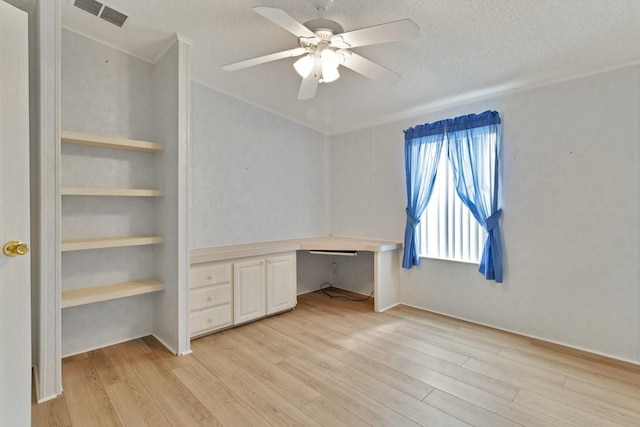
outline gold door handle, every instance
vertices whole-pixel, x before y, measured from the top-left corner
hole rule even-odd
[[[29,246],[25,243],[17,241],[9,241],[4,245],[3,250],[4,254],[10,257],[22,256],[29,252]]]

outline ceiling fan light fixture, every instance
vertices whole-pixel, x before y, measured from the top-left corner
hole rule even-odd
[[[306,55],[299,59],[294,63],[294,67],[297,73],[303,78],[308,77],[314,67],[315,63],[315,56],[308,54],[310,55]]]
[[[330,49],[324,49],[321,54],[321,57],[323,68],[328,67],[335,69],[337,69],[340,63],[340,59],[338,55],[334,50]]]
[[[321,54],[322,68],[322,76],[323,82],[328,83],[337,80],[339,77],[338,67],[340,64],[340,59],[338,54],[334,50],[330,49],[324,49]]]
[[[338,71],[337,68],[327,67],[323,66],[322,76],[322,80],[324,83],[328,83],[337,80],[340,76]]]

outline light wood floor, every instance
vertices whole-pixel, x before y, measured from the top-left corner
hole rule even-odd
[[[402,306],[381,314],[372,313],[372,304],[330,300],[320,292],[301,296],[296,310],[193,341],[191,356],[174,357],[152,338],[141,339],[68,358],[63,361],[63,397],[32,407],[33,426],[154,425],[199,426],[325,425],[329,426],[402,425],[455,426],[563,425],[584,426],[640,426],[640,367],[626,364]]]

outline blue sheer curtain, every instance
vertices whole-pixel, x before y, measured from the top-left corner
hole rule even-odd
[[[489,280],[494,280],[501,284],[503,280],[503,263],[501,237],[499,222],[502,210],[498,208],[498,144],[500,133],[500,115],[494,111],[487,111],[478,115],[474,114],[451,119],[447,125],[448,154],[452,167],[457,194],[468,208],[480,225],[484,227],[488,234],[484,247],[479,270]]]
[[[437,166],[444,140],[444,128],[445,120],[431,124],[426,124],[405,130],[405,165],[407,200],[406,214],[407,214],[404,243],[403,268],[409,269],[420,262],[416,228],[427,205],[432,192],[437,171]]]

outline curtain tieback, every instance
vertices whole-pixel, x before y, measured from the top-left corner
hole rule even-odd
[[[499,209],[486,219],[485,231],[489,232],[495,228],[498,224],[498,221],[501,215],[503,209]]]
[[[420,219],[413,217],[414,216],[410,213],[409,208],[406,208],[407,220],[408,224],[412,226],[412,227],[416,227],[420,222]]]

